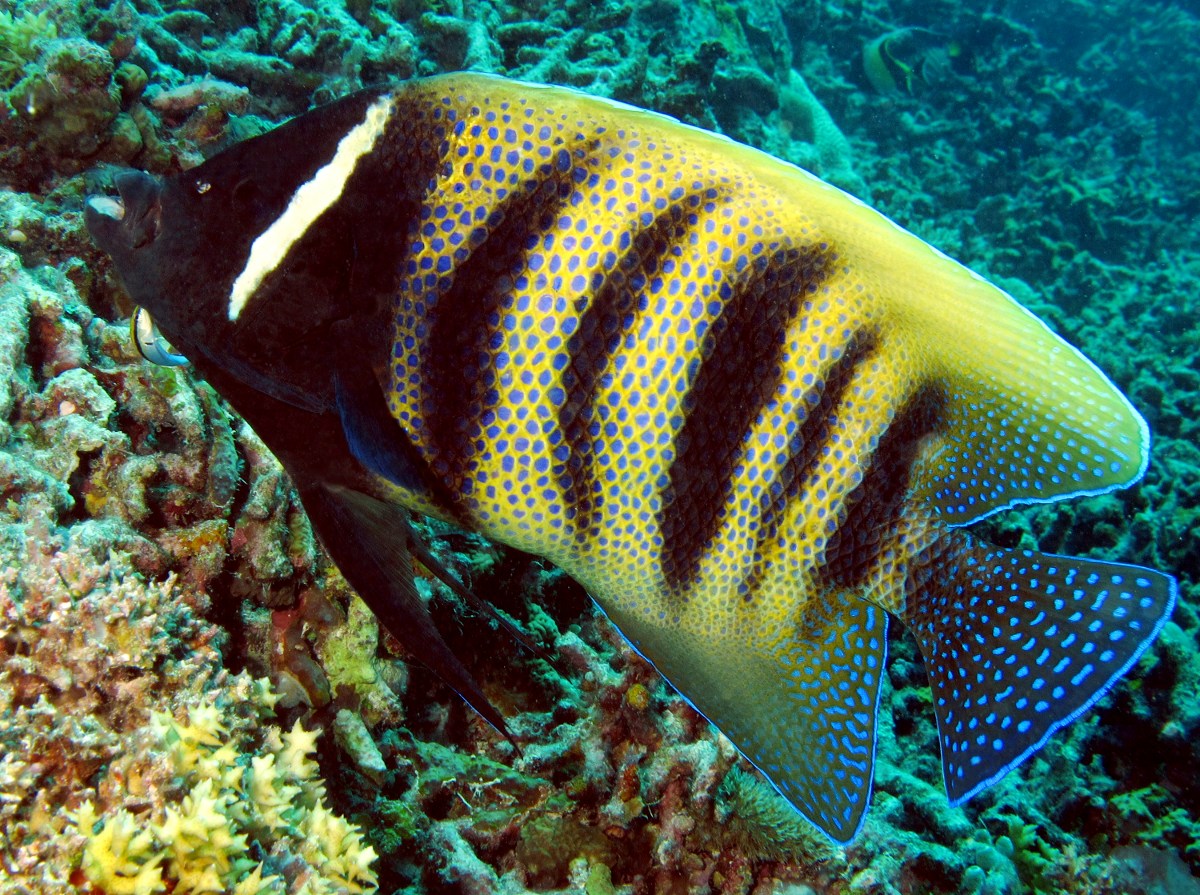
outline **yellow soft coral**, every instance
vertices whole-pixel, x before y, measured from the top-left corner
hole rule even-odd
[[[271,874],[265,877],[262,875],[263,865],[260,861],[254,869],[233,888],[232,895],[281,895],[285,890],[281,876]]]
[[[220,789],[241,790],[242,769],[239,764],[240,754],[233,744],[227,743],[214,751],[200,756],[195,765],[194,776],[198,779],[212,780],[215,786]]]
[[[282,748],[279,753],[280,765],[299,779],[306,780],[314,778],[317,774],[319,769],[316,763],[309,756],[315,752],[319,733],[306,731],[297,720],[290,731],[282,735]]]
[[[325,787],[314,759],[320,732],[305,730],[297,721],[287,733],[274,726],[263,731],[256,722],[237,716],[232,708],[210,703],[190,708],[182,721],[160,712],[150,722],[186,794],[160,810],[157,820],[137,818],[123,810],[102,819],[89,802],[77,811],[75,825],[87,840],[81,867],[92,885],[111,895],[152,895],[169,887],[183,895],[204,895],[231,892],[235,895],[283,895],[286,889],[282,876],[264,873],[264,867],[247,856],[252,851],[268,855],[269,867],[290,867],[298,886],[295,895],[354,895],[376,891],[375,851],[363,843],[361,830],[325,806]]]
[[[164,823],[154,826],[154,833],[167,849],[171,857],[168,866],[169,875],[178,880],[177,891],[200,893],[220,893],[226,890],[225,882],[252,866],[253,862],[236,857],[245,854],[248,843],[246,835],[236,832],[235,823],[228,813],[228,805],[232,797],[230,793],[214,793],[212,779],[203,779],[183,800],[178,809],[167,807]]]
[[[276,756],[272,754],[253,756],[248,777],[248,796],[258,810],[249,822],[259,826],[267,833],[294,832],[304,811],[298,800],[302,792],[301,788],[282,779],[276,767]]]
[[[301,786],[300,803],[306,809],[310,809],[322,801],[326,794],[324,783],[319,776],[319,766],[312,756],[316,751],[319,733],[306,731],[297,720],[289,731],[283,733],[277,728],[271,728],[264,743],[264,749],[273,753],[276,758],[275,766],[281,779],[288,779]]]
[[[74,821],[79,830],[89,837],[82,855],[82,869],[92,883],[111,895],[146,895],[165,890],[160,867],[161,855],[155,854],[155,843],[151,831],[141,826],[128,811],[121,810],[101,820],[98,816],[91,802],[85,802],[74,815]]]
[[[322,876],[349,892],[359,893],[375,887],[376,877],[370,867],[376,856],[372,847],[363,845],[360,832],[353,824],[330,812],[322,805],[317,805],[307,816],[305,826],[306,838],[301,852],[311,864],[322,872]]]
[[[219,709],[214,704],[195,706],[187,712],[187,720],[181,723],[168,713],[156,712],[152,715],[152,725],[167,746],[171,749],[174,762],[180,773],[189,774],[198,771],[202,777],[217,777],[222,767],[230,768],[229,762],[237,756],[236,752],[229,753],[229,744],[224,742],[229,730],[222,721]]]

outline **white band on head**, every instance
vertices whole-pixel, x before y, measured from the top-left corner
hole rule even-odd
[[[361,158],[372,150],[383,132],[393,110],[393,97],[390,93],[375,101],[368,109],[364,119],[341,138],[332,159],[296,190],[283,213],[261,234],[254,240],[246,266],[234,281],[230,294],[228,315],[229,321],[235,321],[265,278],[280,264],[296,241],[300,239],[317,218],[336,202]]]

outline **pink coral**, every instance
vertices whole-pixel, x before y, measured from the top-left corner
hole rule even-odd
[[[165,116],[178,120],[188,116],[203,106],[214,107],[226,113],[243,114],[248,110],[250,95],[248,89],[217,79],[207,78],[150,94],[147,99],[150,106]]]

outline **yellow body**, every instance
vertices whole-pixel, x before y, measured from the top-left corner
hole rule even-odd
[[[864,804],[833,820],[787,781],[821,775],[820,756],[802,741],[800,715],[822,711],[819,694],[800,701],[786,680],[792,672],[824,686],[858,691],[854,741],[872,744],[879,670],[822,670],[836,632],[860,632],[867,666],[883,659],[884,609],[903,615],[907,551],[929,541],[931,526],[963,523],[1017,502],[1102,491],[1137,478],[1145,464],[1146,431],[1126,400],[1094,366],[1001,291],[840,190],[782,161],[670,119],[581,94],[469,74],[409,84],[399,92],[399,113],[445,162],[425,190],[424,229],[415,234],[395,324],[396,351],[388,390],[391,413],[433,469],[440,452],[426,419],[444,384],[429,375],[438,275],[466,271],[470,240],[450,243],[448,234],[509,227],[505,204],[533,180],[557,177],[567,186],[518,252],[507,289],[490,303],[480,294],[480,314],[496,314],[487,358],[496,378],[485,407],[459,408],[472,423],[459,472],[447,479],[472,527],[499,541],[548,558],[582,582],[627,636],[811,817],[837,837],[858,823]],[[727,308],[721,284],[737,287],[757,261],[802,251],[816,273],[784,328],[778,382],[736,444],[736,457],[712,457],[730,476],[716,528],[685,581],[672,584],[662,565],[664,491],[707,337]],[[845,515],[846,502],[899,409],[933,385],[939,394],[939,426],[919,443],[905,503],[909,546],[881,551],[850,593],[833,593],[823,575],[827,534]],[[617,273],[613,241],[656,228],[653,249],[627,270],[642,299],[589,395],[592,427],[586,473],[596,491],[586,531],[573,524],[551,433],[571,367],[570,338],[601,285]],[[782,506],[763,498],[783,473],[789,435],[810,411],[806,397],[852,349],[862,353],[827,420],[821,458]],[[430,511],[426,495],[408,493],[406,503]],[[770,538],[762,539],[766,512],[773,513]],[[869,777],[870,754],[854,770]]]

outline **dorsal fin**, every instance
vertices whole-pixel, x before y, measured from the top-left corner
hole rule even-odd
[[[542,99],[570,118],[644,128],[643,138],[668,137],[682,159],[759,179],[791,200],[798,221],[806,221],[835,252],[843,288],[864,290],[883,314],[878,321],[890,355],[904,354],[905,373],[915,380],[936,380],[946,395],[942,430],[924,445],[914,471],[915,490],[944,522],[961,525],[1013,505],[1111,491],[1138,481],[1147,466],[1149,439],[1147,425],[1113,383],[1092,363],[1006,293],[845,192],[799,168],[753,148],[662,115],[565,88],[526,84],[469,73],[442,76],[496,102]]]

